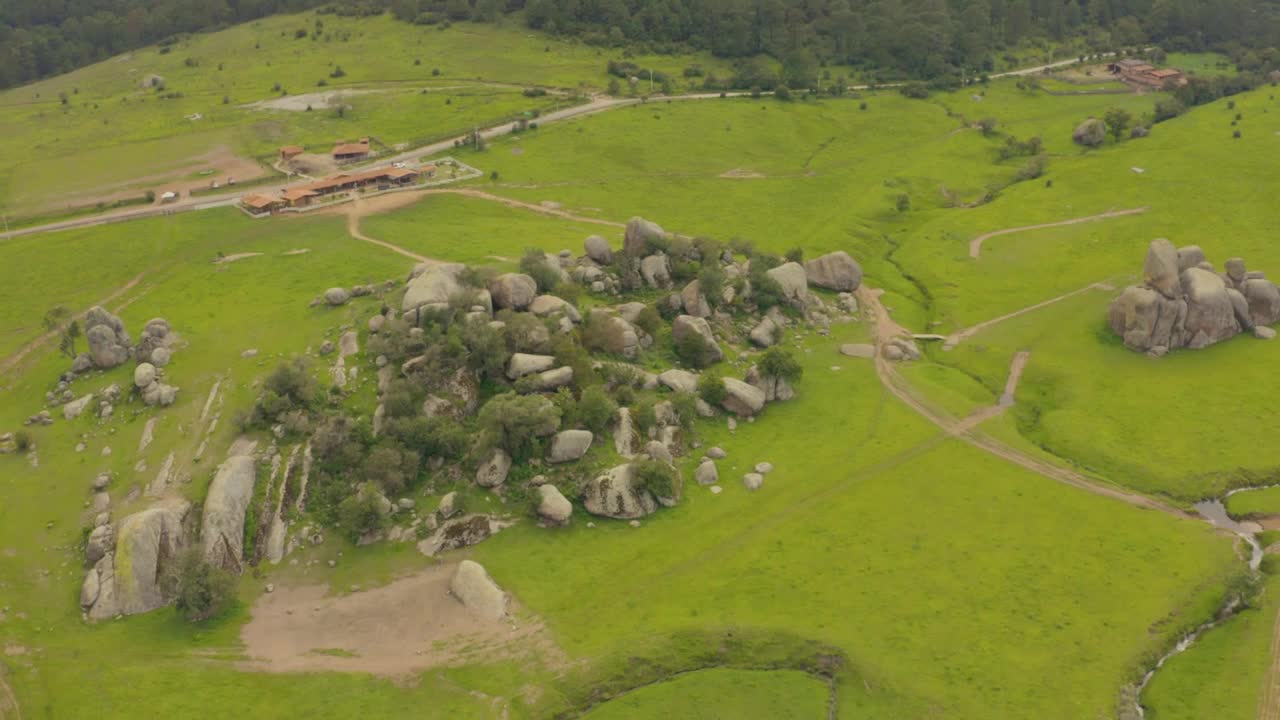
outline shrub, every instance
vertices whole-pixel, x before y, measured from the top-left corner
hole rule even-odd
[[[706,368],[715,362],[715,356],[714,349],[700,335],[690,332],[675,342],[675,354],[685,365],[696,368]]]
[[[521,460],[533,455],[538,436],[558,427],[561,419],[560,409],[539,395],[523,396],[511,393],[504,393],[491,398],[481,409],[478,419],[479,426],[486,435],[485,439],[487,446],[503,448],[513,459]]]
[[[797,381],[803,374],[803,367],[795,358],[791,352],[777,347],[773,347],[766,351],[759,362],[759,368],[762,376],[777,378],[789,381]]]
[[[387,494],[399,494],[416,478],[419,468],[420,458],[416,452],[406,449],[395,442],[388,442],[376,448],[365,458],[360,467],[360,475],[364,480],[375,483]]]
[[[576,407],[575,420],[585,428],[599,435],[605,431],[617,411],[617,405],[600,385],[595,385],[583,391]]]
[[[906,193],[901,193],[896,197],[895,204],[896,210],[901,213],[910,210],[911,206],[911,201],[910,196]]]
[[[406,418],[394,418],[386,422],[384,429],[387,436],[395,439],[405,447],[417,453],[421,459],[439,457],[449,460],[461,459],[471,439],[466,430],[458,423],[449,417],[426,417],[420,415]]]
[[[393,380],[389,383],[383,397],[383,403],[386,415],[390,417],[403,417],[413,415],[416,411],[418,405],[414,386],[403,378]]]
[[[468,323],[462,331],[462,338],[467,350],[467,363],[469,367],[487,378],[497,380],[503,376],[510,354],[502,331],[484,322]]]
[[[174,597],[176,609],[190,622],[197,623],[217,616],[230,607],[235,598],[236,580],[232,574],[205,561],[200,547],[190,547],[180,552],[164,578],[166,593]]]
[[[523,96],[532,98],[545,96],[548,92],[544,89],[539,87],[530,87],[522,90],[522,94]]]
[[[912,82],[902,85],[899,89],[900,93],[905,97],[913,99],[925,99],[929,97],[929,89],[926,84],[919,82]]]
[[[528,248],[519,264],[521,271],[533,278],[537,285],[539,292],[544,293],[549,292],[555,288],[560,280],[560,275],[556,268],[551,267],[544,252],[537,248]]]
[[[984,136],[989,136],[993,134],[997,126],[997,122],[995,118],[983,118],[977,122],[978,127]]]
[[[779,85],[775,90],[774,95],[776,99],[783,101],[791,101],[793,97],[791,90],[786,85]]]
[[[383,518],[379,510],[376,498],[373,493],[361,493],[347,498],[338,505],[336,522],[340,530],[344,532],[353,543],[362,536],[383,526]]]
[[[1237,129],[1233,132],[1233,138],[1236,139],[1240,139],[1242,136],[1241,130]]]
[[[340,78],[345,77],[346,73],[340,66],[335,66],[335,68],[329,75],[330,78],[336,79]]]
[[[709,306],[715,309],[723,302],[724,274],[717,259],[711,258],[704,261],[698,275],[699,291],[704,295]]]
[[[719,406],[727,395],[727,391],[723,379],[715,375],[705,373],[700,376],[698,383],[697,391],[700,398],[713,407]]]
[[[799,247],[795,247],[786,252],[785,258],[788,262],[803,263],[804,252],[803,248]]]
[[[301,39],[307,37],[308,31],[304,28],[300,28],[295,31],[294,35],[295,39]]]
[[[785,302],[785,294],[780,284],[766,273],[770,267],[767,262],[758,262],[758,258],[752,258],[749,278],[755,303],[762,310],[781,305]]]
[[[662,462],[654,460],[641,460],[634,463],[634,485],[646,489],[656,496],[667,498],[675,497],[677,490],[677,477],[674,468]]]

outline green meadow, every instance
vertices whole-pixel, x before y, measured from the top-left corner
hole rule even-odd
[[[0,657],[0,669],[29,717],[243,716],[521,718],[826,718],[833,684],[836,717],[858,720],[1118,717],[1127,687],[1188,630],[1213,617],[1245,570],[1236,542],[1197,520],[1144,509],[1052,481],[948,434],[892,396],[869,361],[839,355],[838,347],[872,337],[868,315],[786,339],[805,371],[794,397],[730,431],[723,418],[699,420],[693,430],[703,446],[722,446],[720,495],[689,482],[681,502],[637,526],[576,514],[570,527],[550,530],[524,521],[467,551],[544,626],[558,653],[466,663],[395,678],[336,672],[272,674],[247,666],[239,634],[265,584],[328,583],[335,593],[384,583],[432,564],[409,545],[357,547],[337,539],[299,552],[300,565],[263,566],[240,578],[238,607],[222,619],[191,627],[172,609],[90,626],[77,608],[90,479],[110,469],[116,515],[145,507],[145,498],[124,499],[174,453],[185,480],[181,491],[197,503],[269,370],[357,327],[382,306],[377,295],[334,309],[307,305],[328,287],[404,279],[412,260],[348,235],[345,217],[317,215],[251,219],[229,208],[0,241],[0,358],[9,357],[44,332],[39,321],[52,304],[82,310],[138,279],[110,304],[134,331],[155,315],[167,318],[184,341],[165,374],[182,392],[164,412],[124,405],[109,424],[86,415],[32,430],[38,465],[21,455],[0,455],[0,646],[25,649]],[[1032,353],[1012,408],[979,429],[1031,456],[1182,505],[1280,473],[1280,453],[1269,439],[1276,344],[1246,338],[1153,360],[1124,349],[1104,325],[1109,299],[1140,275],[1144,248],[1154,236],[1201,245],[1215,264],[1239,254],[1258,270],[1280,265],[1269,211],[1280,110],[1269,88],[1195,109],[1140,138],[1084,152],[1069,141],[1077,122],[1121,106],[1141,117],[1155,106],[1152,95],[1055,95],[1006,80],[915,101],[888,90],[826,100],[721,99],[645,103],[510,136],[459,156],[485,173],[471,188],[608,222],[643,215],[678,233],[744,241],[771,252],[845,250],[859,260],[895,320],[918,332],[948,334],[1098,282],[1106,285],[988,327],[946,353],[936,344],[899,372],[926,403],[958,418],[996,402],[1015,351]],[[321,39],[293,39],[314,14],[254,22],[0,94],[0,118],[11,119],[33,147],[60,147],[30,187],[0,186],[5,208],[58,193],[55,169],[86,165],[76,190],[186,167],[180,160],[220,143],[254,157],[283,142],[370,133],[399,143],[561,101],[520,95],[522,85],[598,90],[609,53],[508,27],[456,25],[446,30],[324,15]],[[510,268],[527,248],[578,251],[591,233],[619,245],[621,229],[440,193],[359,222],[363,234],[434,259]],[[1144,696],[1150,718],[1251,717],[1260,696],[1277,605],[1271,579],[1260,601],[1166,665]],[[69,360],[44,346],[0,381],[0,430],[38,411]],[[248,109],[278,82],[292,94],[349,87],[379,92],[352,96],[352,116]],[[1016,182],[1023,159],[998,160],[1007,136],[1042,136],[1050,161],[1044,177]],[[1145,214],[992,237],[972,259],[968,242],[982,233],[1136,207]],[[1276,495],[1265,490],[1231,496],[1231,513],[1268,512]],[[140,97],[136,77],[159,73],[183,98]],[[76,390],[131,383],[129,366],[77,380]],[[374,366],[363,358],[353,397],[372,408]],[[747,492],[739,478],[761,460],[775,464],[761,491]],[[205,455],[202,411],[216,382],[222,398]],[[668,70],[721,61],[695,56],[635,59]],[[144,422],[156,417],[156,442],[137,451]],[[2,161],[25,167],[39,158],[22,149]],[[997,122],[989,136],[972,126],[988,116]],[[173,119],[193,111],[207,118],[184,126]],[[346,73],[316,89],[333,64]],[[497,502],[470,488],[466,503]],[[697,454],[678,459],[688,479]]]

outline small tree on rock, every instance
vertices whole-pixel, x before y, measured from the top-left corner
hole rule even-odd
[[[232,574],[205,561],[200,548],[192,547],[180,552],[163,580],[168,594],[174,597],[176,609],[189,621],[195,623],[202,622],[220,614],[232,604],[235,596],[235,578]]]
[[[76,343],[81,335],[81,328],[78,320],[74,319],[70,311],[66,306],[58,305],[48,311],[44,317],[43,324],[46,330],[57,334],[59,339],[59,351],[73,360],[77,356]]]

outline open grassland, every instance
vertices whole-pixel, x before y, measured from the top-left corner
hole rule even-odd
[[[655,685],[638,690],[602,705],[584,716],[592,720],[640,720],[655,718],[677,717],[704,720],[735,720],[747,717],[766,717],[781,720],[814,720],[823,716],[827,708],[829,690],[823,683],[799,671],[763,671],[714,669],[695,672]]]
[[[1226,502],[1227,509],[1233,516],[1262,515],[1280,514],[1280,487],[1237,493],[1230,496]]]
[[[0,125],[6,128],[6,152],[0,162],[0,209],[23,215],[92,203],[108,191],[136,196],[183,176],[176,170],[201,165],[201,156],[220,146],[241,157],[269,159],[281,144],[300,144],[325,153],[335,141],[373,135],[389,145],[444,139],[530,111],[550,109],[567,102],[565,97],[523,97],[521,88],[538,85],[588,92],[607,86],[606,63],[620,53],[553,39],[514,25],[459,24],[444,30],[398,22],[388,16],[358,19],[310,13],[269,18],[215,33],[194,35],[168,48],[147,48],[54,78],[0,93]],[[632,61],[678,76],[691,63],[725,75],[727,63],[705,55],[634,57]],[[287,95],[309,95],[291,110],[250,107],[254,103]],[[144,89],[141,83],[153,76],[164,78],[164,91]],[[341,101],[328,102],[327,95],[346,91]],[[310,35],[295,39],[299,27]]]
[[[1199,720],[1206,717],[1221,720],[1253,720],[1262,716],[1259,701],[1264,683],[1271,680],[1270,673],[1273,668],[1277,614],[1280,610],[1280,583],[1274,575],[1268,575],[1262,601],[1257,608],[1244,611],[1206,634],[1187,651],[1172,658],[1154,679],[1144,696],[1150,711],[1148,716],[1156,720]]]

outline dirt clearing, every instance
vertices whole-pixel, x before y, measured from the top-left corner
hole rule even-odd
[[[449,594],[449,582],[457,564],[452,562],[436,565],[379,588],[338,596],[328,596],[327,585],[285,587],[261,596],[252,609],[252,619],[240,630],[249,660],[242,664],[245,669],[273,672],[322,671],[366,672],[382,675],[403,675],[438,666],[537,654],[553,657],[561,656],[543,625],[535,619],[523,617],[513,605],[512,617],[499,621],[480,619]]]

